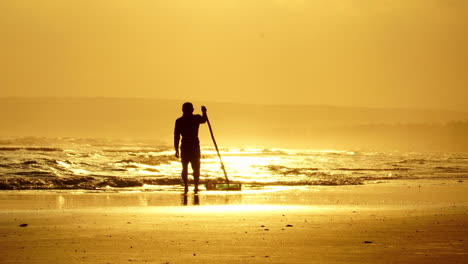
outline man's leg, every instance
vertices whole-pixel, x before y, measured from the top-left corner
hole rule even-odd
[[[184,185],[184,192],[187,193],[188,191],[188,163],[190,163],[186,160],[182,160],[182,177]]]
[[[199,190],[198,187],[199,183],[200,169],[200,159],[198,158],[194,158],[191,162],[191,164],[193,172],[194,181],[195,187],[194,191],[196,194]]]

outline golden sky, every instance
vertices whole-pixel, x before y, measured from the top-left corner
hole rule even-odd
[[[462,0],[243,0],[0,0],[0,96],[94,96],[166,98],[183,100],[282,104],[323,104],[380,107],[411,107],[456,109],[468,111],[468,1]]]

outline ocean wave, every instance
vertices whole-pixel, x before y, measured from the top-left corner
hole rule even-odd
[[[12,174],[23,176],[34,177],[43,177],[47,176],[52,177],[57,176],[56,174],[51,171],[23,171],[19,172],[16,172]]]
[[[96,175],[88,176],[80,176],[60,177],[44,174],[38,176],[36,171],[36,177],[28,177],[30,174],[21,175],[25,177],[0,177],[0,190],[57,190],[61,189],[66,190],[70,189],[80,190],[78,189],[89,190],[105,190],[109,188],[132,188],[143,189],[147,186],[171,186],[182,185],[182,180],[178,177],[161,177],[157,178],[145,177],[136,177],[132,178],[124,177]],[[391,175],[375,177],[364,176],[360,177],[347,177],[343,175],[323,175],[323,177],[312,178],[300,180],[277,180],[266,182],[251,180],[238,181],[232,180],[231,183],[242,183],[245,187],[274,186],[335,186],[362,185],[368,182],[374,182],[404,179],[420,179],[425,178],[412,175]],[[201,179],[199,184],[204,184],[208,182],[217,182],[224,183],[224,178],[219,178]],[[463,175],[459,179],[466,179],[468,175]],[[439,176],[441,179],[452,178],[452,177]],[[193,180],[191,178],[188,183],[193,184]]]
[[[333,170],[348,171],[405,171],[412,170],[409,168],[405,168],[402,167],[398,168],[336,168]]]
[[[354,156],[358,154],[357,152],[351,151],[324,151],[323,154],[334,156],[344,156],[342,155],[349,156]]]
[[[180,173],[181,169],[180,160],[175,157],[172,151],[156,152],[165,148],[146,145],[107,145],[103,147],[94,147],[79,145],[55,145],[45,141],[43,146],[28,145],[22,146],[18,145],[0,146],[0,175],[4,188],[17,189],[92,189],[117,188],[142,188],[146,185],[181,185]],[[434,153],[382,153],[339,151],[334,152],[298,150],[277,150],[272,148],[267,150],[257,149],[227,149],[223,155],[227,170],[232,180],[240,180],[243,184],[274,185],[353,185],[376,181],[388,181],[398,179],[415,179],[419,178],[430,179],[462,179],[468,175],[468,164],[462,160],[446,159],[451,158],[466,157],[466,154]],[[212,149],[203,149],[201,172],[203,179],[221,175],[216,151]],[[78,142],[73,139],[67,139],[63,141]],[[307,156],[299,154],[304,152]]]
[[[40,137],[29,136],[25,137],[9,137],[0,139],[0,145],[32,146],[38,146],[63,145],[86,146],[109,147],[121,146],[119,147],[132,147],[136,146],[143,147],[147,147],[162,146],[161,142],[149,140],[128,140],[116,139],[94,138],[85,138],[63,137]]]
[[[182,181],[179,177],[175,178],[129,178],[109,176],[73,176],[71,177],[41,177],[37,178],[21,177],[0,178],[0,190],[36,190],[59,189],[76,189],[97,190],[109,188],[139,188],[148,185],[181,185]],[[333,177],[335,178],[327,178],[311,180],[297,181],[280,181],[268,182],[246,181],[247,182],[231,181],[248,185],[263,186],[292,186],[315,185],[327,186],[348,185],[357,185],[364,184],[364,180],[357,178]],[[199,184],[204,184],[209,181],[213,181],[213,179],[208,180],[201,180]],[[224,179],[220,178],[214,181],[224,183]],[[193,180],[188,181],[193,185]]]
[[[280,165],[269,165],[265,167],[272,172],[278,173],[285,176],[288,175],[307,175],[311,176],[322,175],[328,175],[326,176],[333,175],[329,173],[321,171],[319,168],[312,167],[308,168],[291,168],[286,166]],[[374,172],[397,171],[408,171],[412,169],[408,168],[400,167],[398,168],[335,168],[330,170],[335,171],[348,171],[355,172],[353,171],[360,172]]]
[[[63,151],[64,150],[60,148],[48,147],[0,147],[0,151],[19,151],[23,150],[32,151],[53,152],[59,151]]]
[[[434,168],[437,170],[437,173],[441,172],[450,173],[468,173],[468,168],[454,167],[450,167],[438,166]]]
[[[397,162],[399,163],[406,164],[410,163],[408,164],[424,164],[428,161],[425,159],[406,159],[401,161]]]
[[[60,173],[68,174],[72,174],[70,168],[73,163],[68,160],[60,160],[45,158],[40,158],[38,159],[31,159],[15,161],[11,163],[0,164],[0,168],[2,168],[1,174],[8,175],[17,175],[34,177],[41,176],[56,176]]]
[[[280,150],[268,149],[264,149],[260,152],[263,154],[276,155],[289,155],[286,151]]]
[[[126,153],[156,153],[160,152],[167,151],[167,149],[163,149],[157,148],[159,149],[154,148],[146,149],[130,149],[121,148],[117,149],[103,149],[103,152]]]
[[[108,176],[74,176],[65,178],[58,177],[52,178],[48,177],[38,178],[26,178],[22,177],[8,178],[0,178],[0,190],[31,190],[38,189],[36,190],[51,189],[90,189],[95,190],[109,188],[118,188],[141,187],[145,185],[180,185],[182,181],[179,178],[175,179],[168,178],[156,179],[128,178]]]
[[[39,164],[39,162],[35,160],[29,160],[25,161],[21,164],[26,165],[34,165]]]
[[[17,137],[15,138],[11,138],[1,139],[0,141],[0,145],[23,145],[27,146],[36,145],[50,145],[57,142],[57,139],[54,139],[42,137]]]
[[[114,162],[117,163],[121,163],[126,165],[124,166],[131,166],[131,164],[142,164],[146,165],[157,166],[163,164],[168,164],[174,161],[178,161],[179,159],[172,155],[162,155],[152,156],[144,155],[140,155],[140,156],[129,158],[131,159],[126,159]]]
[[[91,177],[71,177],[69,178],[41,178],[37,179],[33,178],[14,178],[0,179],[0,189],[5,190],[31,190],[54,189],[96,189],[97,185],[96,186],[95,178]]]
[[[265,167],[273,172],[279,173],[285,176],[288,175],[293,175],[306,174],[311,172],[312,171],[316,171],[320,169],[316,168],[291,168],[286,166],[278,165],[269,165]]]

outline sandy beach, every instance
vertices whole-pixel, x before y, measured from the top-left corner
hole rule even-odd
[[[63,191],[0,191],[0,263],[467,263],[468,211],[468,183],[463,181],[414,180],[351,186],[314,186],[291,188],[269,187],[228,193],[206,191],[195,197],[192,192],[186,197],[175,191],[157,192],[94,193]]]

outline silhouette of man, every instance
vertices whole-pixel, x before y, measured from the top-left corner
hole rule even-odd
[[[190,162],[193,172],[194,181],[195,187],[194,192],[198,193],[199,189],[198,188],[200,172],[200,147],[198,135],[199,125],[207,121],[206,107],[202,105],[201,109],[204,116],[193,114],[194,109],[192,103],[185,102],[182,107],[183,115],[175,121],[174,140],[175,155],[177,158],[181,157],[182,167],[182,177],[184,184],[184,192],[188,193],[188,165]],[[180,148],[181,152],[179,156],[179,146],[180,136],[182,136],[182,143]]]

